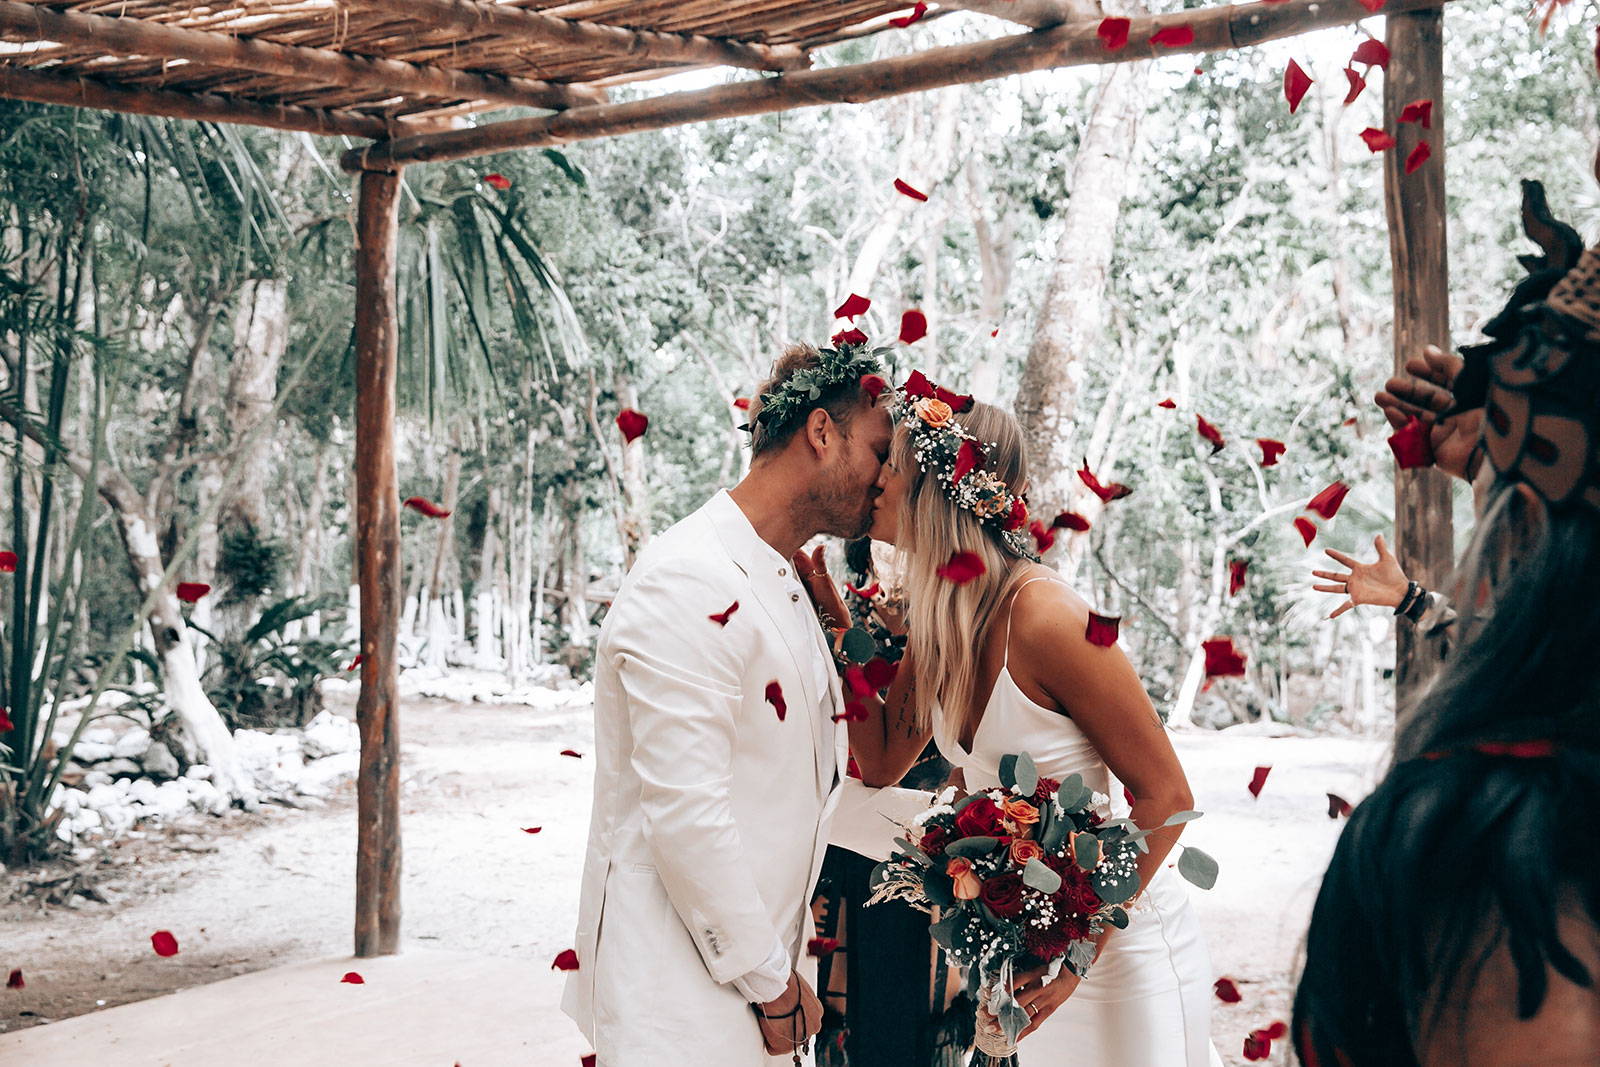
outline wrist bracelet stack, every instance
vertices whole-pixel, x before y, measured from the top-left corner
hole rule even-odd
[[[1427,599],[1427,592],[1421,584],[1415,581],[1408,581],[1407,591],[1393,613],[1397,616],[1404,616],[1416,621],[1426,609]]]

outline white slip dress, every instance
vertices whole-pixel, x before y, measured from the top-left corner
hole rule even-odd
[[[1222,1067],[1210,1037],[1213,975],[1210,958],[1181,876],[1172,867],[1172,856],[1131,908],[1129,928],[1111,931],[1098,961],[1066,1002],[1018,1045],[1020,1067]],[[999,786],[998,765],[1003,755],[1028,752],[1041,776],[1062,780],[1076,772],[1088,788],[1108,798],[1099,811],[1107,819],[1131,814],[1123,789],[1090,741],[1069,717],[1030,700],[1009,673],[1010,611],[1008,607],[1004,661],[969,751],[961,746],[941,708],[936,708],[934,738],[945,759],[963,770],[968,790]],[[1034,581],[1054,580],[1043,576],[1019,584],[1017,591]]]

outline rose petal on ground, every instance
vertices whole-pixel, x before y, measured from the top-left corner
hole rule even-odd
[[[366,984],[363,976],[357,972],[352,971],[345,973],[339,981],[343,984]]]
[[[6,988],[11,989],[21,989],[25,987],[25,983],[21,968],[11,970],[8,976],[6,984]]]
[[[1431,427],[1412,414],[1405,426],[1388,437],[1387,441],[1396,459],[1399,468],[1403,470],[1430,466],[1435,462],[1431,444]]]
[[[414,510],[427,517],[440,519],[448,516],[452,513],[427,499],[419,496],[408,497],[403,503],[403,506]]]
[[[936,572],[938,576],[959,585],[963,585],[984,574],[986,569],[982,558],[975,553],[968,551],[958,551],[953,553],[949,560],[938,568]]]
[[[1276,465],[1280,456],[1286,451],[1286,446],[1283,442],[1273,439],[1259,438],[1256,442],[1262,451],[1261,467],[1270,467]]]
[[[630,443],[642,436],[647,431],[649,422],[648,416],[634,409],[625,408],[616,416],[616,423],[626,443]]]
[[[583,758],[581,753],[571,749],[564,749],[559,753],[561,756],[580,759]]]
[[[1271,771],[1271,765],[1255,766],[1250,782],[1247,787],[1252,796],[1258,798]]]
[[[1121,616],[1105,615],[1091,611],[1086,628],[1086,638],[1091,644],[1101,647],[1109,647],[1117,643]]]
[[[1225,439],[1216,426],[1197,413],[1197,432],[1212,445],[1213,456],[1225,446]]]
[[[1370,68],[1374,66],[1386,69],[1390,59],[1390,51],[1384,42],[1373,37],[1369,37],[1356,47],[1352,55],[1351,64],[1361,64]]]
[[[1247,560],[1232,560],[1229,564],[1229,596],[1236,595],[1246,585],[1246,574],[1249,564]]]
[[[1336,481],[1314,496],[1308,504],[1306,510],[1315,512],[1330,521],[1337,515],[1350,487],[1341,481]]]
[[[835,333],[830,339],[830,343],[833,347],[838,348],[848,345],[865,345],[868,341],[868,337],[862,330],[852,328]]]
[[[786,717],[787,707],[780,683],[775,680],[768,683],[765,688],[765,698],[773,707],[777,718],[781,723]]]
[[[1302,538],[1307,548],[1312,543],[1318,532],[1315,524],[1304,517],[1296,517],[1293,521],[1293,526]]]
[[[923,2],[917,2],[908,15],[889,19],[890,25],[899,28],[905,28],[922,19],[926,13],[928,8],[927,4]]]
[[[1045,527],[1043,523],[1038,520],[1034,520],[1029,527],[1030,532],[1034,539],[1036,546],[1036,550],[1041,556],[1053,547],[1055,540],[1055,534],[1052,529]]]
[[[879,397],[888,387],[887,380],[876,374],[867,374],[861,378],[860,385],[872,400],[876,401]]]
[[[1106,50],[1121,50],[1128,42],[1131,23],[1128,18],[1118,17],[1107,17],[1102,20],[1097,29],[1097,34],[1101,39]]]
[[[160,930],[151,935],[152,947],[156,954],[163,957],[171,957],[179,952],[177,940],[171,932],[164,930]]]
[[[1360,136],[1371,152],[1376,153],[1384,151],[1395,146],[1397,142],[1393,136],[1385,131],[1377,128],[1369,127],[1361,132]]]
[[[1433,106],[1433,99],[1420,99],[1404,105],[1397,121],[1418,123],[1425,129],[1431,128],[1431,117]]]
[[[1421,167],[1431,157],[1431,144],[1427,141],[1420,141],[1407,157],[1404,166],[1404,173],[1409,175]]]
[[[1205,673],[1208,678],[1244,675],[1246,659],[1235,647],[1231,636],[1223,636],[1204,641],[1202,647],[1205,660]]]
[[[1351,67],[1345,67],[1344,71],[1349,84],[1347,95],[1343,103],[1347,106],[1355,101],[1366,87],[1366,79]]]
[[[1239,1003],[1242,999],[1235,982],[1229,977],[1219,977],[1214,984],[1214,992],[1217,999],[1225,1003]]]
[[[911,344],[927,335],[927,320],[924,313],[916,309],[911,309],[904,312],[902,316],[899,337],[900,343]]]
[[[1175,401],[1171,398],[1167,398],[1157,404],[1158,407],[1169,410],[1176,409],[1177,406]]]
[[[537,834],[542,832],[542,826],[536,826],[534,827],[524,827],[520,829],[526,834]]]
[[[1335,820],[1341,816],[1348,817],[1351,813],[1353,808],[1350,802],[1336,794],[1330,792],[1326,794],[1328,801],[1328,817]]]
[[[579,959],[574,949],[569,948],[558,953],[551,966],[551,970],[570,971],[579,969]]]
[[[1306,92],[1314,82],[1294,59],[1290,59],[1284,75],[1283,89],[1291,114],[1296,112]]]
[[[929,196],[900,179],[896,178],[893,183],[896,191],[912,199],[925,202]]]
[[[189,603],[195,603],[209,593],[211,589],[209,584],[197,582],[178,582],[174,592],[179,600]]]
[[[1185,46],[1193,43],[1195,36],[1193,28],[1189,26],[1164,27],[1155,33],[1149,38],[1150,43],[1159,46],[1173,48]]]
[[[958,485],[965,476],[981,466],[984,457],[981,449],[972,440],[963,440],[958,449],[956,458],[951,477],[951,485]]]
[[[869,309],[871,302],[869,298],[852,293],[834,312],[834,318],[848,318],[852,319],[864,313]]]
[[[1088,531],[1091,527],[1090,520],[1075,511],[1061,511],[1052,522],[1052,527],[1058,529],[1064,528],[1076,532]]]
[[[739,602],[736,600],[721,612],[709,615],[709,620],[715,622],[720,626],[725,627],[734,613],[739,609]]]

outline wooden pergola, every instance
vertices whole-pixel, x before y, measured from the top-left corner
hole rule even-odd
[[[400,613],[399,508],[394,444],[396,355],[395,256],[399,178],[406,166],[802,107],[855,103],[1048,68],[1142,60],[1166,53],[1219,53],[1373,17],[1361,0],[1317,0],[1232,4],[1130,19],[1127,46],[1111,51],[1098,33],[1104,15],[1093,0],[958,0],[915,7],[930,19],[961,8],[998,15],[1009,31],[993,40],[931,49],[853,65],[814,67],[813,53],[828,45],[881,32],[916,32],[894,22],[914,13],[910,3],[860,0],[236,0],[223,6],[187,0],[0,0],[0,98],[359,138],[367,143],[344,153],[343,166],[359,175],[356,269],[356,467],[362,675],[357,711],[360,733],[355,955],[393,954],[401,944],[397,628]],[[1425,343],[1449,344],[1443,168],[1442,0],[1389,0],[1381,9],[1393,58],[1383,85],[1386,125],[1400,141],[1384,160],[1394,286],[1395,365]],[[1452,538],[1449,481],[1434,470],[1397,473],[1396,540],[1405,570],[1433,586],[1451,568]],[[760,75],[710,88],[611,102],[607,88],[706,66],[744,68]],[[1401,165],[1422,132],[1396,121],[1407,101],[1433,99],[1432,161],[1408,176]],[[1409,691],[1439,651],[1416,646],[1403,629],[1398,657],[1401,693]],[[1150,41],[1159,30],[1187,30],[1193,42],[1167,48]],[[513,107],[538,113],[498,118],[487,113]]]

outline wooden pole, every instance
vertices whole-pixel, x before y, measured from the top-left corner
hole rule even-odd
[[[399,776],[397,630],[400,609],[399,508],[394,439],[397,345],[395,258],[399,173],[366,172],[360,177],[357,228],[355,333],[356,353],[356,480],[358,573],[360,593],[360,645],[363,659],[357,718],[362,738],[358,778],[358,842],[356,884],[355,953],[358,957],[395,954],[399,946],[401,844],[399,822]]]
[[[0,97],[126,113],[247,125],[328,135],[343,135],[365,138],[381,138],[406,129],[402,123],[394,127],[381,118],[351,112],[319,110],[287,105],[266,105],[208,93],[190,93],[118,87],[86,78],[45,74],[0,64]]]
[[[950,46],[868,63],[790,73],[782,76],[593,107],[576,108],[556,115],[399,139],[349,151],[341,159],[346,170],[377,169],[611,136],[723,118],[842,103],[856,103],[1053,67],[1135,61],[1159,54],[1210,52],[1234,49],[1372,17],[1359,0],[1290,0],[1284,3],[1228,4],[1174,14],[1131,19],[1128,45],[1112,52],[1097,35],[1099,21],[1073,23],[993,40]],[[1176,49],[1153,45],[1149,39],[1158,29],[1187,28],[1194,32],[1194,42]],[[1390,0],[1386,13],[1439,4],[1440,0]]]
[[[1443,8],[1438,4],[1388,16],[1386,40],[1392,55],[1383,86],[1386,127],[1399,142],[1385,154],[1384,175],[1393,279],[1394,364],[1397,369],[1429,343],[1450,349],[1445,183],[1445,117],[1443,94]],[[1454,565],[1451,478],[1430,468],[1395,472],[1395,536],[1397,559],[1406,574],[1431,589],[1438,589]],[[1419,635],[1415,628],[1401,623],[1397,630],[1396,671],[1397,700],[1402,709],[1420,690],[1444,656],[1443,640]],[[1417,100],[1432,100],[1430,127],[1398,120],[1403,107]],[[1422,142],[1429,144],[1430,156],[1410,174],[1405,173],[1407,159]]]
[[[402,93],[446,99],[481,99],[507,105],[554,109],[604,102],[605,93],[591,88],[421,65],[318,48],[284,45],[261,39],[154,23],[127,16],[113,17],[58,11],[29,3],[0,0],[0,32],[11,31],[103,54],[185,60],[197,64],[299,79],[309,83],[380,90],[383,96]]]

